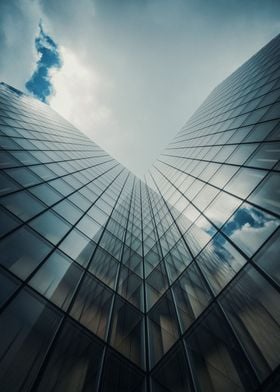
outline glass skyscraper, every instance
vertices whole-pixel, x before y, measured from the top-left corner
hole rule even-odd
[[[280,71],[280,36],[277,36],[215,89],[167,147],[142,181],[111,157],[92,141],[44,104],[5,84],[0,85],[0,153],[1,159],[0,238],[0,392],[168,392],[277,391],[280,387],[279,370],[280,360],[279,231]]]

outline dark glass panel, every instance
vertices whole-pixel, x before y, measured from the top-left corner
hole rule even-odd
[[[280,331],[279,327],[280,323],[280,295],[252,266],[241,273],[230,285],[225,292],[221,299],[221,303],[227,314],[251,361],[255,368],[258,375],[262,381],[279,365],[280,359]]]
[[[48,210],[38,217],[33,220],[30,224],[31,226],[47,239],[54,244],[57,244],[67,232],[71,227],[70,225],[56,214],[50,210]]]
[[[143,373],[139,371],[137,367],[132,365],[129,361],[126,361],[110,350],[109,350],[106,356],[104,366],[104,370],[101,387],[101,392],[145,392],[145,377]]]
[[[141,277],[143,276],[143,269],[142,258],[137,252],[133,251],[131,247],[124,246],[124,249],[122,259],[122,263],[132,271]]]
[[[262,207],[267,209],[272,212],[280,214],[280,178],[279,173],[272,173],[265,178],[265,179],[257,188],[249,198],[249,202],[250,201]]]
[[[245,258],[220,234],[217,234],[213,239],[197,257],[196,259],[199,266],[215,294],[219,293],[222,288],[231,280],[246,262]]]
[[[103,347],[101,343],[91,335],[72,322],[67,321],[56,343],[55,347],[44,371],[42,378],[36,391],[41,392],[51,391],[54,392],[91,392],[96,391],[99,371],[102,357]]]
[[[173,289],[176,304],[182,331],[186,330],[208,305],[212,298],[210,293],[204,280],[195,263],[192,263],[182,275],[179,280],[179,281],[174,284]]]
[[[87,215],[85,215],[78,223],[76,227],[86,235],[90,238],[94,240],[97,243],[103,231],[103,227],[101,226],[91,218]]]
[[[256,263],[261,266],[264,271],[273,279],[280,285],[280,279],[279,256],[279,243],[280,229],[278,229],[269,240],[260,250],[253,258]]]
[[[62,250],[73,259],[83,266],[87,266],[88,263],[94,251],[96,245],[94,242],[90,241],[88,237],[87,237],[77,230],[73,229],[62,242],[59,247]]]
[[[247,391],[256,390],[257,382],[246,358],[239,346],[226,321],[222,316],[218,308],[212,306],[207,314],[199,323],[190,335],[185,340],[190,359],[192,370],[197,386],[201,392],[234,391]]]
[[[111,255],[102,249],[103,248],[98,247],[94,255],[89,267],[89,271],[92,273],[108,286],[114,288],[117,272],[119,264]]]
[[[28,220],[43,211],[47,207],[27,191],[20,191],[22,192],[17,192],[8,196],[1,198],[0,203],[5,207],[11,212],[24,221]]]
[[[0,207],[0,237],[1,237],[9,232],[14,229],[22,223],[15,217],[7,211]]]
[[[145,367],[144,362],[144,328],[143,322],[144,318],[143,314],[138,311],[125,301],[117,297],[115,303],[112,317],[110,343],[113,347],[139,366],[141,367]]]
[[[265,168],[269,169],[273,167],[277,162],[280,158],[280,143],[274,142],[276,143],[269,143],[261,144],[254,154],[250,158],[246,163],[247,166],[250,166],[260,168]]]
[[[38,266],[51,250],[51,246],[34,232],[26,227],[23,227],[14,232],[9,236],[0,241],[1,264],[4,266],[20,278],[25,279]]]
[[[168,291],[162,298],[154,308],[148,313],[149,335],[150,357],[151,366],[155,365],[159,360],[171,347],[175,343],[179,337],[179,333],[178,326],[176,319],[176,314],[174,305],[170,294]]]
[[[155,268],[147,278],[146,281],[147,303],[147,307],[148,309],[152,307],[156,301],[160,300],[159,299],[163,294],[166,290],[168,286],[168,282],[163,262],[162,262]]]
[[[45,203],[46,205],[51,206],[62,198],[62,195],[60,194],[47,184],[42,184],[31,188],[30,191],[33,194],[39,199]]]
[[[67,200],[64,200],[54,206],[53,209],[55,211],[61,216],[73,225],[77,222],[77,220],[81,218],[83,211],[76,207],[74,204]]]
[[[183,351],[183,347],[179,344],[167,354],[165,358],[159,364],[156,369],[152,374],[153,386],[153,392],[188,392],[192,391],[190,384],[190,375],[187,367],[186,358]]]
[[[171,250],[164,258],[167,271],[169,278],[171,282],[172,283],[187,266],[191,262],[192,258],[191,254],[190,253],[182,240],[179,240],[177,243]]]
[[[68,308],[73,294],[82,274],[82,270],[74,263],[60,252],[56,251],[48,258],[36,273],[29,283],[33,288],[60,307],[65,310]]]
[[[143,306],[143,283],[141,278],[137,275],[132,272],[126,267],[122,266],[119,277],[118,289],[118,293],[122,296],[128,301],[141,310],[142,310]]]
[[[20,164],[17,160],[12,157],[12,155],[5,151],[1,150],[0,153],[0,168],[4,168],[13,167],[19,166]]]
[[[249,157],[252,153],[258,146],[257,142],[256,144],[242,144],[238,147],[236,149],[232,154],[227,160],[228,163],[233,163],[237,165],[242,165]]]
[[[24,187],[27,187],[41,182],[41,179],[30,170],[28,168],[22,167],[18,167],[20,168],[7,169],[7,174],[13,178],[15,180],[21,185]]]
[[[9,177],[2,172],[0,174],[0,194],[1,196],[15,191],[19,189],[20,187]]]
[[[101,338],[105,339],[109,315],[112,299],[112,292],[88,274],[87,274],[81,285],[70,313],[78,321]]]
[[[20,281],[16,279],[10,274],[8,272],[1,268],[0,271],[0,306],[2,306],[6,301],[16,290],[20,284]]]
[[[60,315],[42,300],[40,300],[28,291],[22,291],[3,312],[0,317],[0,356],[1,360],[0,367],[0,383],[2,392],[29,392],[43,361],[49,346],[56,331],[60,320]]]
[[[118,260],[120,260],[122,249],[123,245],[121,241],[117,239],[118,238],[112,235],[111,235],[109,231],[105,230],[102,237],[100,241],[100,246],[108,252],[114,257]]]

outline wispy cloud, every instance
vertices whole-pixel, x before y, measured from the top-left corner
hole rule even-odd
[[[55,68],[57,69],[61,67],[61,60],[59,51],[57,45],[51,37],[45,33],[43,29],[42,23],[40,20],[39,27],[39,35],[35,39],[35,47],[39,58],[36,64],[36,68],[30,79],[25,84],[27,90],[42,101],[47,103],[49,95],[53,94],[53,87],[50,80],[50,70]]]
[[[245,203],[243,207],[238,210],[225,225],[222,230],[234,242],[250,257],[258,248],[278,226],[279,222],[275,217],[264,212]]]
[[[104,105],[100,96],[104,90],[109,88],[106,81],[99,72],[94,69],[94,64],[89,67],[83,63],[80,57],[75,54],[72,50],[64,46],[60,46],[59,51],[62,65],[59,69],[53,68],[49,70],[49,81],[53,89],[53,93],[49,97],[48,102],[51,107],[69,121],[95,140],[94,141],[103,145],[102,141],[106,140],[106,135],[103,131],[104,124],[113,126],[114,121],[113,114],[108,106]]]

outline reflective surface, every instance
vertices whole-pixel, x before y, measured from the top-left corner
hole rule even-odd
[[[45,391],[204,392],[277,390],[277,374],[280,362],[279,233],[279,143],[280,135],[279,88],[280,37],[277,37],[216,88],[181,130],[154,164],[144,181],[140,180],[47,106],[0,83],[0,255],[0,391]]]

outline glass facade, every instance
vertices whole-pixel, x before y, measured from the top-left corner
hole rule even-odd
[[[280,346],[280,301],[279,290],[280,274],[278,254],[279,225],[280,85],[280,36],[278,36],[243,65],[214,90],[163,152],[142,181],[135,176],[74,127],[45,105],[5,84],[0,84],[0,166],[0,379],[1,391],[104,392],[167,392],[276,391],[279,386]]]

